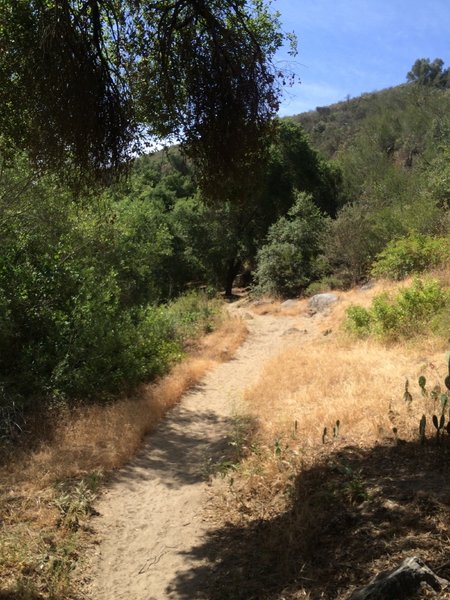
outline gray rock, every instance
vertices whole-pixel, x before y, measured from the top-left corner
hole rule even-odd
[[[338,300],[338,295],[331,293],[321,293],[315,295],[311,297],[308,303],[308,308],[312,310],[319,311],[323,310]]]
[[[295,327],[291,327],[283,332],[281,336],[285,336],[297,334],[306,334],[309,332],[305,329],[301,330]]]
[[[361,286],[360,287],[361,290],[368,290],[372,289],[375,285],[375,281],[371,280],[370,280]]]
[[[298,300],[293,299],[289,299],[285,301],[279,306],[282,308],[292,308],[297,306],[299,302]]]
[[[267,305],[271,305],[272,303],[271,301],[263,300],[256,300],[252,302],[251,301],[250,305],[256,307],[264,306]]]
[[[409,557],[397,568],[393,570],[381,572],[365,587],[353,592],[348,598],[348,600],[405,600],[410,598],[418,592],[423,582],[432,587],[435,591],[439,591],[449,585],[448,581],[439,577],[429,569],[421,559],[417,557]]]

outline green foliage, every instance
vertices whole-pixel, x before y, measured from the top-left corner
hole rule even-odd
[[[346,328],[359,336],[366,336],[371,335],[385,339],[395,339],[400,337],[409,338],[429,330],[431,322],[439,312],[444,310],[450,298],[449,292],[441,287],[437,282],[432,280],[423,281],[416,279],[412,286],[400,290],[397,295],[393,297],[383,293],[373,299],[372,306],[368,309],[358,306],[350,307],[347,312]]]
[[[365,501],[370,500],[370,497],[367,486],[367,482],[363,478],[360,470],[356,471],[349,466],[346,462],[338,462],[335,466],[336,471],[342,476],[341,488],[335,491],[339,492],[349,503],[358,505]]]
[[[270,228],[265,245],[260,248],[257,257],[257,267],[255,273],[257,284],[256,293],[266,293],[285,296],[298,294],[323,273],[324,265],[320,257],[322,236],[327,224],[327,219],[314,204],[310,196],[299,193],[295,205],[287,212],[287,217],[282,217]]]
[[[74,530],[79,529],[80,520],[90,515],[95,513],[93,506],[97,496],[98,487],[102,479],[102,474],[99,472],[95,472],[90,475],[78,481],[70,481],[59,482],[55,487],[55,497],[53,502],[60,514],[59,526]]]
[[[248,182],[248,174],[257,169],[270,137],[272,120],[278,109],[282,85],[290,78],[272,64],[274,54],[285,41],[291,42],[291,50],[295,54],[295,39],[283,34],[277,14],[271,13],[265,2],[260,0],[196,2],[192,0],[165,0],[153,3],[128,0],[80,2],[76,0],[18,0],[13,3],[2,1],[0,5],[0,35],[2,42],[0,61],[0,125],[2,150],[11,148],[28,151],[36,166],[66,171],[72,165],[71,175],[84,179],[90,175],[105,177],[146,146],[150,137],[170,138],[186,142],[190,155],[196,164],[200,183],[211,198],[225,197]]]
[[[182,340],[197,337],[202,334],[211,332],[222,317],[222,302],[218,299],[211,299],[206,292],[193,290],[172,301],[167,307],[167,315],[173,325],[174,329]]]
[[[37,180],[30,175],[26,162],[18,160],[15,169],[4,169],[0,183],[0,232],[2,239],[0,259],[0,435],[3,439],[15,437],[23,429],[24,409],[40,410],[43,405],[56,402],[72,403],[94,399],[106,399],[164,372],[173,361],[179,358],[184,338],[212,329],[219,311],[218,303],[192,293],[169,306],[157,305],[183,287],[183,276],[170,266],[179,255],[162,197],[137,197],[134,203],[116,191],[94,202],[77,201],[51,178]]]
[[[432,60],[423,58],[421,59],[417,59],[407,75],[407,81],[422,85],[431,86],[442,87],[444,88],[449,86],[449,69],[443,69],[444,61],[439,58]]]
[[[304,296],[310,297],[316,294],[329,291],[330,290],[343,289],[347,286],[345,280],[336,275],[327,275],[322,277],[318,280],[313,282],[308,286],[304,292]]]
[[[263,244],[270,226],[279,218],[285,215],[295,202],[296,189],[310,191],[316,204],[331,213],[336,211],[339,193],[339,171],[322,159],[311,147],[302,127],[289,121],[281,121],[278,127],[276,140],[271,146],[269,156],[264,168],[265,173],[256,189],[240,203],[224,202],[219,206],[206,203],[199,194],[177,200],[169,217],[173,234],[181,243],[185,268],[191,273],[192,279],[222,286],[230,293],[232,280],[243,266],[252,267],[258,250]]]
[[[399,280],[413,273],[419,273],[433,268],[447,261],[450,254],[450,238],[436,237],[424,235],[412,232],[409,236],[389,242],[386,247],[377,257],[372,267],[371,272],[374,277],[382,277],[390,279]]]
[[[342,182],[338,203],[343,206],[329,229],[325,244],[325,252],[333,274],[350,285],[365,279],[375,258],[391,241],[416,233],[420,235],[441,235],[447,230],[449,193],[448,176],[448,151],[450,136],[448,121],[450,98],[445,89],[431,85],[405,85],[369,94],[295,117],[303,124],[315,147],[334,160],[341,170]]]

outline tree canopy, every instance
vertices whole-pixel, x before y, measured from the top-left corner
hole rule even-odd
[[[77,172],[97,177],[117,170],[153,139],[170,139],[184,144],[198,171],[200,183],[209,195],[218,196],[231,182],[242,183],[256,167],[271,129],[271,119],[278,109],[282,84],[286,82],[284,74],[275,68],[272,61],[275,52],[287,37],[281,32],[277,14],[272,14],[264,0],[18,0],[14,2],[0,0],[0,139],[2,150],[19,148],[27,151],[36,165],[44,170],[74,167]]]
[[[441,58],[436,58],[432,61],[426,57],[421,59],[417,59],[411,69],[407,74],[407,81],[429,86],[444,87],[444,88],[449,86],[449,77],[450,71],[448,68],[444,70],[444,62]]]

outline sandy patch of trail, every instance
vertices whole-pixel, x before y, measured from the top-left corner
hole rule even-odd
[[[195,390],[185,395],[181,403],[167,415],[133,462],[118,472],[97,507],[100,515],[93,524],[100,541],[90,569],[87,595],[94,600],[133,600],[194,599],[203,597],[200,589],[175,589],[172,585],[177,575],[203,566],[201,562],[195,562],[191,552],[201,541],[208,527],[203,515],[208,499],[208,465],[220,459],[226,447],[226,438],[234,408],[241,400],[245,389],[256,381],[265,363],[290,343],[301,344],[303,340],[320,335],[321,314],[312,318],[305,314],[297,316],[254,315],[248,322],[249,335],[232,361],[222,364],[209,373]]]

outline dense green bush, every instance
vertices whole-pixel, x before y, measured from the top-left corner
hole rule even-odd
[[[375,297],[370,308],[366,309],[360,306],[353,306],[348,309],[345,325],[347,330],[359,336],[364,337],[370,335],[384,339],[394,339],[402,337],[407,338],[430,330],[437,321],[440,315],[445,309],[450,299],[450,293],[434,280],[423,280],[416,279],[412,286],[400,290],[397,295],[391,296],[385,293]]]
[[[261,247],[257,255],[257,267],[255,273],[257,284],[255,289],[256,293],[279,295],[283,296],[300,294],[314,279],[319,278],[323,273],[326,266],[321,256],[322,242],[322,236],[327,226],[328,220],[315,205],[311,197],[303,193],[299,193],[293,207],[288,211],[287,216],[279,219],[269,230],[266,244]]]
[[[379,253],[372,267],[371,272],[374,277],[382,277],[390,279],[399,280],[413,273],[419,273],[437,266],[450,258],[450,238],[436,237],[428,235],[423,235],[416,233],[409,234],[409,236],[390,242],[383,251]]]
[[[223,312],[222,302],[217,298],[212,297],[205,291],[192,290],[181,296],[167,305],[166,312],[168,318],[172,324],[177,336],[181,341],[207,333],[211,332],[222,318]]]
[[[50,402],[68,403],[107,398],[164,372],[172,362],[180,357],[184,339],[210,329],[219,310],[216,302],[211,305],[204,294],[190,293],[187,299],[181,298],[168,306],[156,304],[158,300],[169,298],[169,288],[176,288],[170,281],[170,260],[174,260],[173,238],[167,226],[161,201],[139,198],[133,203],[127,198],[76,199],[49,177],[38,181],[30,178],[25,164],[19,164],[13,169],[5,169],[0,180],[0,232],[2,243],[0,254],[0,407],[9,415],[11,407],[28,406],[38,408]]]

